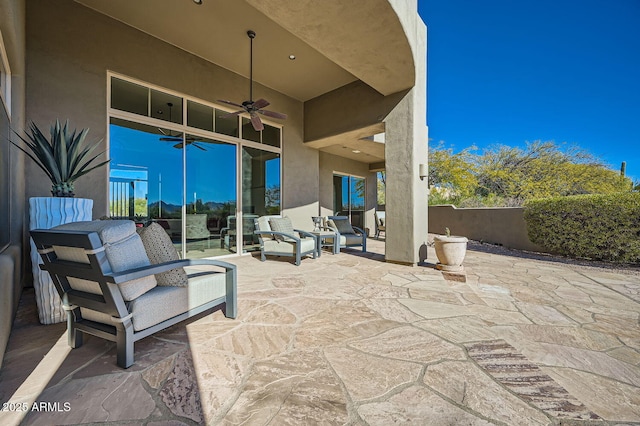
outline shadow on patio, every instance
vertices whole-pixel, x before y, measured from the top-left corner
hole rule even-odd
[[[32,291],[25,291],[0,375],[0,401],[50,403],[45,412],[29,412],[23,424],[77,424],[131,421],[136,424],[400,424],[557,424],[569,420],[576,423],[640,422],[640,280],[638,274],[473,251],[467,252],[466,281],[448,280],[432,267],[407,267],[383,262],[384,241],[369,239],[367,255],[352,249],[335,256],[326,252],[318,259],[304,259],[298,268],[289,262],[242,257],[230,260],[238,265],[239,319],[225,319],[221,312],[209,313],[137,342],[135,365],[126,371],[115,366],[115,347],[111,343],[88,336],[82,349],[68,350],[63,324],[39,326]],[[2,424],[19,421],[17,413],[4,412]],[[432,249],[428,248],[428,263],[436,259]]]

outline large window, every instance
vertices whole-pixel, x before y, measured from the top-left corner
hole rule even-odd
[[[170,236],[176,247],[185,257],[208,257],[257,249],[258,243],[253,233],[253,219],[260,215],[280,213],[280,164],[281,128],[266,123],[262,133],[247,128],[244,116],[228,116],[228,111],[201,100],[188,98],[166,90],[123,78],[112,76],[110,80],[111,103],[110,114],[110,216],[133,219],[142,224],[152,221],[159,223]]]

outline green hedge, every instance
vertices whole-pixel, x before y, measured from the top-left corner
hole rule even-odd
[[[624,263],[640,263],[640,192],[603,195],[586,195],[530,200],[524,205],[524,215],[530,240],[551,252],[572,257],[612,261]]]

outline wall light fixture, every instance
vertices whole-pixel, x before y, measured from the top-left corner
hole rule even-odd
[[[426,164],[419,164],[419,176],[421,180],[424,180],[428,175],[428,165]]]

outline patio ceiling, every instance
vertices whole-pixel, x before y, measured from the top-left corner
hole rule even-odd
[[[366,10],[351,3],[338,0],[327,0],[320,3],[306,0],[204,0],[200,6],[189,0],[75,0],[86,6],[202,58],[246,77],[249,73],[249,42],[245,32],[251,28],[258,34],[254,42],[254,79],[260,83],[303,102],[360,79],[384,96],[413,86],[414,78],[411,50],[399,20],[388,0],[368,0]],[[288,55],[296,55],[296,60],[290,60]]]
[[[375,163],[379,168],[379,163],[383,163],[385,158],[384,133],[384,123],[377,123],[371,126],[316,140],[307,143],[307,146],[315,148],[327,153],[366,163],[371,165]]]

